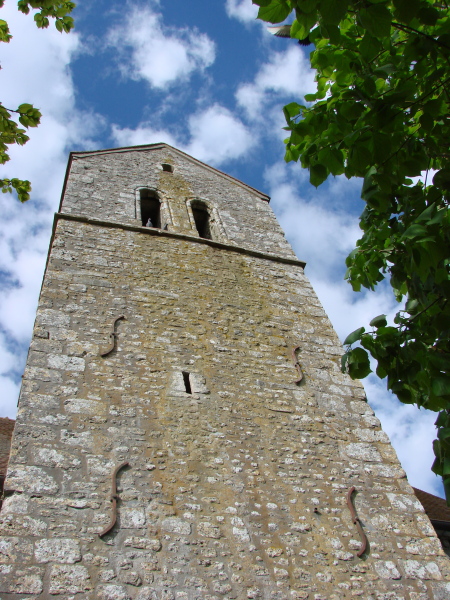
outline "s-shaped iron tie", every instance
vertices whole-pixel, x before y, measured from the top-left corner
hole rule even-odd
[[[299,378],[293,383],[298,384],[303,380],[303,373],[298,359],[296,353],[300,348],[300,346],[297,346],[293,348],[292,353],[292,357],[294,364],[294,366],[297,370]]]
[[[356,513],[352,500],[352,495],[357,489],[353,486],[348,490],[347,497],[347,504],[350,511],[353,523],[356,525],[359,534],[361,538],[361,547],[357,553],[357,556],[360,557],[364,554],[367,548],[368,541],[366,536],[362,528],[361,523]]]
[[[117,484],[116,479],[119,471],[123,468],[129,465],[127,460],[116,467],[113,471],[111,477],[111,495],[110,499],[112,504],[112,513],[111,520],[109,524],[102,532],[98,534],[100,538],[106,535],[114,526],[116,522],[117,518],[117,502],[118,498],[117,491]]]
[[[113,322],[110,334],[110,345],[106,351],[100,352],[100,356],[104,357],[111,353],[115,348],[116,346],[117,334],[115,331],[115,326],[118,320],[125,319],[125,315],[121,315],[117,317],[116,317]]]

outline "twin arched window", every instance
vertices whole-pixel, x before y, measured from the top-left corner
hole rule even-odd
[[[139,189],[139,198],[140,218],[142,226],[160,229],[165,229],[172,223],[171,210],[165,201],[164,208],[156,190],[145,188]],[[197,233],[200,238],[212,240],[216,238],[218,233],[216,230],[218,226],[220,231],[220,220],[215,209],[210,207],[207,203],[202,200],[194,199],[187,201],[187,207],[192,229],[196,229]]]

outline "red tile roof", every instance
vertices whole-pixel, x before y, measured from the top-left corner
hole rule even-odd
[[[15,421],[8,418],[0,418],[0,477],[5,477],[9,458],[11,441],[12,436],[15,424]]]
[[[430,520],[441,521],[446,521],[450,523],[450,508],[444,499],[413,487],[413,489],[417,497],[423,506],[426,513]]]

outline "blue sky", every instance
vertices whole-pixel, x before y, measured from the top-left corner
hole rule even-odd
[[[359,236],[357,217],[364,207],[359,197],[360,181],[334,178],[316,190],[308,183],[308,174],[296,164],[284,164],[283,104],[303,100],[304,94],[314,91],[314,72],[309,69],[308,50],[289,40],[274,38],[256,18],[257,8],[248,0],[154,0],[121,2],[114,0],[80,0],[75,12],[76,30],[65,36],[52,29],[38,31],[31,18],[18,13],[14,0],[6,0],[0,18],[8,21],[14,40],[1,46],[2,103],[10,108],[29,101],[42,110],[44,117],[39,128],[30,130],[31,141],[23,148],[12,148],[12,161],[1,170],[4,175],[31,179],[33,184],[32,200],[23,206],[7,194],[0,197],[0,415],[14,418],[20,382],[33,323],[49,240],[53,215],[57,208],[68,156],[70,150],[84,150],[165,141],[271,195],[271,204],[299,258],[308,262],[306,271],[342,340],[349,332],[381,313],[394,314],[396,307],[387,285],[375,293],[354,294],[344,280],[344,261]],[[396,449],[412,485],[441,495],[440,481],[430,472],[435,415],[401,404],[385,392],[385,383],[372,377],[365,381],[368,397]]]

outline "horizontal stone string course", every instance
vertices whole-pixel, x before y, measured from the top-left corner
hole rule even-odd
[[[327,317],[268,206],[253,189],[238,185],[164,144],[137,151],[84,155],[72,160],[61,209],[57,217],[24,378],[6,485],[11,490],[0,512],[0,600],[81,600],[353,600],[445,600],[450,597],[449,563],[429,521],[409,485],[387,437],[365,399],[363,387],[340,372],[341,345]],[[147,184],[169,202],[176,231],[145,235],[136,218],[135,190]],[[227,239],[216,243],[195,238],[186,210],[186,197],[206,198],[219,212]],[[111,522],[111,473],[125,460],[132,466],[117,472],[117,521],[101,539],[98,534]],[[362,545],[345,497],[352,486],[357,515],[368,538],[368,550],[360,559],[356,555]],[[116,346],[109,355],[101,357],[117,315],[126,316],[115,324]],[[299,383],[291,349],[298,346],[303,378]],[[173,165],[173,173],[161,169],[162,162]]]

